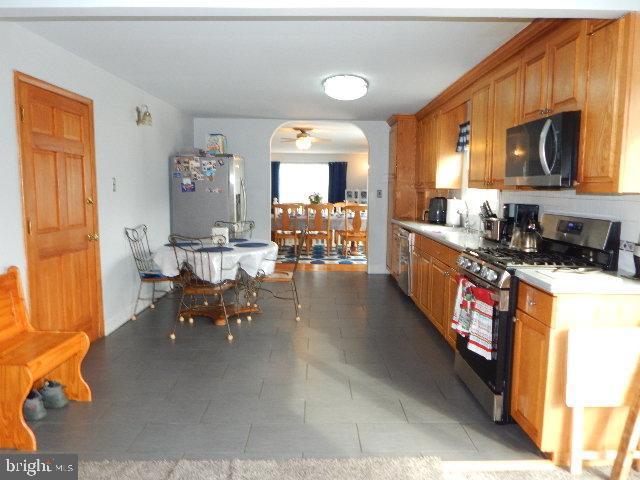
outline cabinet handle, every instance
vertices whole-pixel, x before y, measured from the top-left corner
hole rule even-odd
[[[528,305],[532,307],[536,305],[536,302],[534,300],[530,299],[528,301]]]

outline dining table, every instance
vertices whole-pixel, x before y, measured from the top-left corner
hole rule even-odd
[[[340,230],[345,229],[345,214],[335,213],[331,213],[331,230]],[[296,229],[301,230],[307,227],[307,218],[306,214],[290,214],[289,217],[291,222],[295,221]],[[278,229],[281,224],[281,215],[272,215],[272,230]],[[367,215],[361,215],[361,230],[367,230]],[[347,224],[350,230],[353,225],[353,214],[347,218]],[[327,216],[323,216],[323,226],[326,227]]]
[[[203,257],[193,261],[196,265],[191,265],[195,275],[202,280],[216,284],[225,280],[234,281],[239,278],[239,273],[243,273],[251,279],[261,276],[272,274],[275,269],[278,252],[278,247],[276,243],[266,240],[244,239],[235,239],[224,245],[214,244],[213,240],[200,242],[177,244],[185,248],[175,248],[170,244],[166,244],[156,249],[153,253],[153,261],[163,275],[169,277],[175,277],[179,275],[181,266],[187,259],[186,247],[190,250],[188,255],[200,255]],[[210,305],[205,308],[201,306],[192,312],[186,312],[185,315],[202,316],[212,318],[217,325],[227,324],[224,312],[218,305]],[[247,304],[228,306],[227,311],[228,316],[243,314],[259,313],[259,306],[248,301]]]

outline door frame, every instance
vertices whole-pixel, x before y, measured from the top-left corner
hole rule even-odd
[[[98,231],[98,202],[96,161],[95,150],[94,123],[93,100],[14,69],[14,95],[18,149],[21,200],[23,223],[23,239],[27,265],[27,296],[29,311],[32,311],[29,285],[31,284],[38,271],[34,267],[36,263],[31,250],[28,237],[28,216],[26,208],[23,149],[21,126],[21,85],[31,85],[86,105],[89,111],[88,123],[89,127],[89,150],[91,169],[91,186],[95,203],[93,231]],[[95,261],[96,273],[97,326],[98,338],[104,337],[104,319],[102,289],[102,274],[100,256],[100,245],[98,241],[93,244],[96,249]]]

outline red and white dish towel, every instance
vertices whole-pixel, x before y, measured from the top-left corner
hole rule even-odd
[[[496,302],[492,299],[490,290],[477,287],[464,276],[458,276],[458,289],[451,327],[464,337],[468,337],[467,348],[488,360],[496,359],[496,346],[493,333],[494,326],[493,321],[493,313]]]

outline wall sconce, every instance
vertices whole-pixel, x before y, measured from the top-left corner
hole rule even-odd
[[[136,107],[137,117],[136,124],[139,126],[143,125],[150,126],[152,125],[152,116],[149,110],[148,106],[144,104]]]

